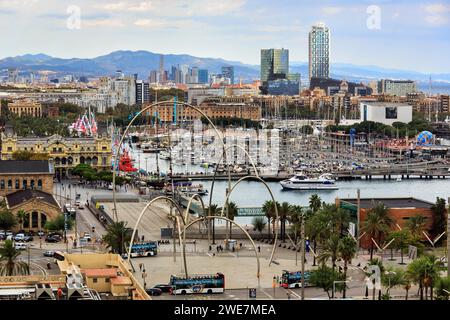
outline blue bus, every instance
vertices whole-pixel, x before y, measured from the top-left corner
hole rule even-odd
[[[180,276],[176,276],[172,275],[170,279],[169,285],[172,286],[172,294],[202,294],[223,293],[225,290],[225,278],[223,274],[219,273],[213,275],[193,275],[188,277]]]
[[[146,242],[141,242],[135,243],[132,245],[131,252],[131,256],[132,258],[137,257],[141,257],[156,256],[157,254],[157,243],[153,241],[148,241]]]
[[[300,271],[295,272],[291,272],[284,270],[283,269],[282,275],[281,282],[280,286],[284,288],[301,288],[302,286],[302,272]],[[305,287],[309,286],[310,284],[309,285],[310,272],[305,272]]]

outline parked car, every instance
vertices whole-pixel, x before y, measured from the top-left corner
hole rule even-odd
[[[19,233],[14,237],[14,241],[19,242],[20,242],[24,241],[25,235],[24,233]]]
[[[25,250],[27,249],[27,245],[25,243],[21,243],[17,242],[15,244],[15,249],[18,250]]]
[[[45,238],[45,242],[52,243],[56,243],[61,241],[61,237],[58,235],[51,235],[53,236],[48,236]]]
[[[34,239],[32,235],[25,235],[24,239],[22,240],[25,242],[32,242]]]
[[[78,209],[83,210],[84,210],[84,207],[81,203],[78,207]]]
[[[53,257],[55,253],[54,251],[45,251],[43,254],[43,256],[48,257]]]
[[[157,284],[159,285],[155,285],[154,288],[159,289],[164,293],[170,293],[172,291],[173,287],[171,285],[167,284]]]
[[[147,294],[151,296],[160,296],[162,294],[162,290],[157,288],[150,288],[146,289]]]
[[[90,233],[85,232],[83,237],[86,241],[90,242],[92,239]]]
[[[39,237],[45,236],[45,232],[43,231],[38,231],[37,234]]]

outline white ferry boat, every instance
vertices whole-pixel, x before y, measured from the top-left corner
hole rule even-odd
[[[281,181],[280,183],[283,189],[294,190],[337,190],[339,189],[334,180],[331,174],[324,174],[317,178],[311,178],[305,175],[299,174],[294,176],[289,179]]]

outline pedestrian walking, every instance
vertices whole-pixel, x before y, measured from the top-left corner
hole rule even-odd
[[[259,245],[258,247],[258,253],[262,252],[261,251],[261,249]]]

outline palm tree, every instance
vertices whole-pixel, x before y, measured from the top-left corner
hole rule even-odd
[[[392,218],[389,214],[389,209],[383,203],[379,202],[379,203],[369,210],[364,225],[362,229],[373,239],[377,238],[379,244],[384,236],[385,237],[394,224],[394,220]],[[371,255],[370,259],[373,259],[374,244],[372,240],[370,249]]]
[[[289,217],[292,211],[292,206],[287,202],[283,202],[278,208],[281,224],[281,238],[284,243],[285,239],[285,233],[286,221]]]
[[[220,214],[221,211],[217,204],[211,204],[211,205],[208,209],[208,215],[213,216],[221,215]],[[214,245],[215,243],[215,219],[212,219],[212,234],[213,238],[212,241]]]
[[[23,209],[20,209],[17,213],[16,215],[18,222],[20,226],[20,230],[24,229],[23,228],[24,222],[28,215]]]
[[[20,251],[15,249],[14,242],[10,240],[6,240],[3,245],[0,249],[0,275],[4,276],[25,275],[30,274],[30,269],[28,264],[22,261],[17,261],[18,256],[20,255]]]
[[[338,207],[335,205],[330,206],[331,212],[331,219],[332,227],[334,231],[335,232],[342,236],[345,234],[348,229],[351,219],[349,211]]]
[[[328,217],[320,212],[311,216],[306,222],[305,228],[306,230],[306,234],[310,237],[313,242],[313,251],[317,254],[317,244],[328,237],[329,230],[327,228],[328,221]],[[313,266],[317,265],[316,264],[316,257],[314,254],[313,259]]]
[[[424,288],[425,290],[425,299],[429,298],[428,297],[428,288],[430,288],[431,298],[433,300],[433,287],[437,280],[440,276],[439,274],[443,267],[442,262],[434,256],[429,256],[425,255],[415,260],[408,265],[407,271],[410,277],[413,282],[419,285],[420,300],[424,300]]]
[[[237,216],[238,212],[238,207],[236,203],[234,202],[229,202],[228,205],[228,217],[229,219],[234,221],[234,218]],[[229,222],[229,238],[231,238],[232,228],[232,224],[233,223]]]
[[[316,194],[314,194],[310,197],[309,202],[309,206],[310,208],[313,212],[314,213],[318,212],[322,205],[321,198]]]
[[[263,217],[254,217],[252,221],[252,225],[253,225],[255,230],[256,230],[261,234],[265,227],[266,223]]]
[[[422,237],[422,233],[425,227],[425,218],[421,215],[417,214],[409,219],[406,223],[406,227],[416,239],[421,239]]]
[[[347,273],[348,265],[354,257],[356,253],[357,249],[357,245],[355,240],[350,236],[346,236],[339,241],[338,248],[338,254],[344,262],[344,280],[348,279],[347,278]],[[343,292],[343,297],[345,300],[346,294],[346,285],[344,285]]]
[[[336,267],[336,261],[338,257],[338,251],[340,239],[338,235],[334,234],[333,234],[324,242],[323,247],[321,253],[318,258],[318,261],[322,266],[326,264],[329,259],[330,261],[331,259],[333,271]]]
[[[375,235],[386,232],[386,227],[383,223],[380,216],[375,212],[371,211],[369,211],[364,222],[364,224],[362,230],[363,230],[371,237],[369,238],[373,239],[377,236]],[[373,241],[371,240],[370,251],[370,260],[373,260],[374,245]]]
[[[268,238],[271,239],[271,235],[270,226],[271,222],[275,220],[276,218],[275,209],[275,205],[278,205],[278,203],[274,203],[273,201],[269,200],[263,204],[263,205],[262,209],[264,213],[268,220]],[[273,224],[275,225],[275,221]]]
[[[129,244],[131,240],[132,229],[127,227],[127,222],[121,221],[117,222],[114,222],[108,225],[106,229],[106,233],[103,237],[103,239],[107,245],[108,248],[111,248],[111,251],[115,253],[122,254],[127,250],[126,248]]]

